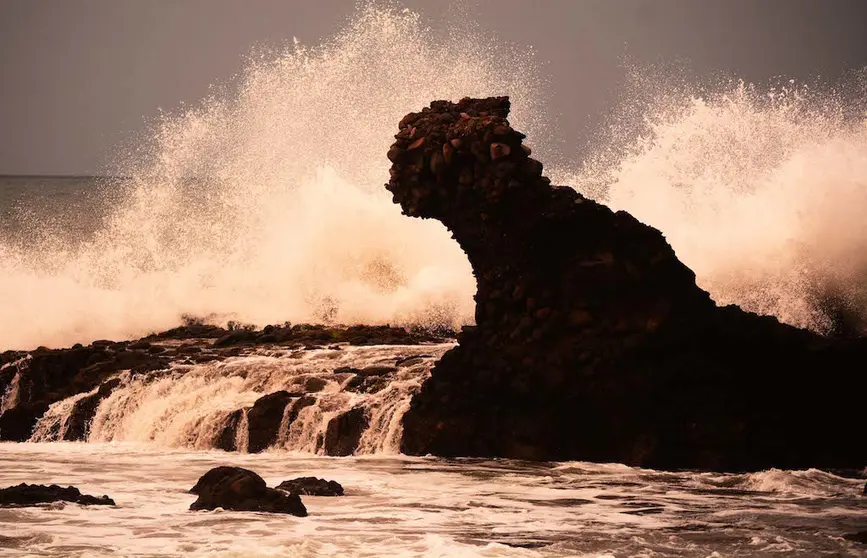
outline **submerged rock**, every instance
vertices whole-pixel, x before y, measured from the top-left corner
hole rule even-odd
[[[344,496],[344,490],[342,486],[335,481],[331,481],[314,477],[302,477],[281,482],[276,488],[293,494],[315,496]]]
[[[210,470],[202,476],[190,492],[200,497],[190,506],[190,510],[213,510],[219,507],[226,510],[281,513],[304,517],[308,514],[298,495],[266,487],[265,481],[254,472],[243,468],[222,466]]]
[[[867,360],[867,340],[830,340],[730,306],[719,308],[695,282],[695,274],[679,261],[661,233],[622,211],[614,212],[569,188],[552,186],[508,120],[508,97],[433,102],[430,107],[404,118],[388,156],[393,163],[387,188],[407,216],[440,220],[467,254],[477,280],[476,325],[458,335],[458,345],[439,361],[404,417],[403,452],[414,454],[619,462],[643,467],[753,470],[770,468],[863,467],[867,462],[867,446],[858,443],[864,424],[862,401],[867,381],[858,364]]]
[[[89,495],[83,495],[78,488],[70,486],[65,488],[55,485],[31,485],[23,483],[17,486],[0,489],[0,506],[32,506],[40,504],[62,501],[76,503],[82,505],[109,505],[114,506],[115,502],[107,496],[97,497]]]

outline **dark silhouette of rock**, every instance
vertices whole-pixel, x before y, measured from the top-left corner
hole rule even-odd
[[[30,506],[61,501],[76,503],[82,505],[109,505],[114,506],[115,502],[107,496],[97,497],[81,494],[80,489],[70,486],[65,488],[55,485],[31,485],[22,483],[16,486],[0,489],[0,506]]]
[[[281,482],[276,488],[293,494],[315,496],[344,496],[344,490],[342,486],[335,481],[331,481],[314,477],[302,477]]]
[[[285,408],[291,403],[292,397],[287,391],[280,391],[259,398],[247,412],[249,434],[248,441],[248,452],[257,453],[273,445],[277,438],[278,432],[283,419]]]
[[[863,544],[867,544],[867,531],[862,531],[857,533],[844,535],[844,539]]]
[[[215,448],[225,451],[237,451],[237,429],[241,421],[243,414],[243,410],[236,410],[229,413],[226,417],[223,423],[219,434],[215,442]]]
[[[100,403],[112,393],[121,383],[121,379],[115,378],[100,385],[96,393],[82,398],[77,401],[71,410],[66,428],[63,435],[63,440],[70,441],[76,441],[85,440],[87,435],[90,424]]]
[[[330,456],[345,456],[352,455],[358,447],[362,434],[368,426],[368,418],[363,408],[357,407],[332,418],[327,425],[323,446],[326,454]]]
[[[190,510],[211,510],[222,508],[227,510],[278,513],[283,513],[303,517],[307,515],[306,509],[298,495],[266,487],[265,481],[253,471],[241,468],[224,466],[212,469],[202,476],[190,492],[198,495],[198,499],[190,506]]]
[[[467,254],[477,280],[476,325],[460,332],[457,347],[444,355],[405,415],[402,451],[411,454],[616,462],[655,468],[690,468],[739,471],[770,468],[863,467],[867,462],[867,445],[858,443],[864,426],[862,409],[867,377],[859,368],[867,355],[867,340],[830,340],[730,306],[717,307],[658,231],[622,211],[614,212],[566,187],[553,187],[508,120],[508,97],[432,102],[431,107],[404,117],[388,156],[393,163],[387,188],[407,216],[440,220]]]

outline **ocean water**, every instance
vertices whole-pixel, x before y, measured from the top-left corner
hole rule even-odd
[[[167,449],[125,444],[0,444],[0,485],[34,482],[72,484],[93,495],[109,494],[117,501],[117,508],[83,508],[75,504],[0,510],[0,556],[250,556],[326,556],[643,557],[687,556],[692,557],[865,556],[865,548],[842,538],[842,534],[863,528],[867,502],[860,494],[863,482],[816,471],[773,471],[744,475],[669,473],[612,465],[581,463],[538,463],[468,459],[411,458],[397,455],[331,458],[277,451],[254,455]],[[270,485],[298,476],[313,475],[342,482],[347,493],[343,498],[304,497],[308,518],[252,513],[186,511],[195,498],[186,491],[211,467],[226,463],[257,470]]]

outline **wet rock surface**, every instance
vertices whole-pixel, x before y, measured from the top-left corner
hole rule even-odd
[[[325,435],[324,444],[324,450],[327,455],[334,456],[345,456],[352,455],[357,449],[364,431],[369,425],[368,418],[363,408],[358,407],[336,416],[329,421]]]
[[[422,111],[405,116],[387,157],[393,162],[387,187],[405,215],[442,221],[466,253],[477,281],[476,324],[458,334],[459,346],[444,355],[405,416],[402,449],[409,454],[614,462],[663,469],[759,470],[768,468],[863,467],[867,462],[867,446],[858,442],[865,421],[860,410],[867,379],[857,365],[867,357],[867,340],[830,340],[730,306],[717,307],[658,231],[622,211],[614,212],[567,187],[553,187],[523,141],[524,135],[510,127],[508,97],[434,102]]]
[[[115,502],[107,496],[98,497],[82,494],[78,488],[70,486],[65,488],[55,485],[31,485],[23,483],[19,485],[0,489],[0,507],[7,506],[30,506],[61,501],[75,503],[82,505],[107,505],[114,506]]]
[[[299,478],[283,481],[276,488],[293,494],[315,496],[344,496],[344,491],[342,485],[335,481],[331,481],[314,477],[299,477]]]
[[[267,487],[265,481],[253,471],[236,467],[217,467],[204,474],[190,492],[198,495],[198,499],[190,506],[190,511],[205,510],[220,508],[227,510],[275,513],[280,513],[303,517],[307,516],[307,511],[298,495]]]
[[[376,345],[413,345],[442,341],[447,338],[432,333],[385,326],[325,326],[308,324],[268,326],[260,330],[231,323],[227,328],[192,321],[186,325],[130,342],[96,341],[89,345],[54,350],[41,348],[31,351],[5,351],[0,356],[0,440],[24,442],[31,438],[36,424],[52,404],[81,393],[94,392],[76,401],[65,425],[55,427],[60,439],[74,441],[86,439],[89,426],[101,402],[121,384],[119,374],[128,372],[128,378],[157,376],[173,366],[198,364],[238,357],[272,348],[276,351],[294,350],[302,351],[306,348]],[[275,442],[284,413],[289,405],[289,423],[312,401],[301,396],[323,390],[328,382],[320,378],[309,377],[301,393],[279,392],[265,395],[251,407],[227,413],[222,430],[214,443],[217,448],[229,451],[237,450],[238,429],[243,421],[249,429],[246,450],[253,452],[261,451]],[[366,392],[384,387],[363,386]],[[371,370],[372,375],[386,372]]]

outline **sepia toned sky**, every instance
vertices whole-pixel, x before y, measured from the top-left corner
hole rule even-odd
[[[106,167],[114,147],[142,130],[147,119],[155,117],[160,107],[170,109],[205,97],[211,84],[225,83],[242,68],[244,56],[256,45],[275,45],[296,37],[311,45],[340,29],[356,9],[355,0],[0,0],[0,174],[92,174]],[[435,30],[459,10],[505,41],[534,47],[550,85],[551,112],[558,115],[564,141],[578,140],[597,115],[607,111],[624,76],[623,55],[641,63],[679,62],[697,76],[725,73],[756,82],[780,75],[797,79],[818,76],[834,79],[845,70],[867,67],[867,0],[463,0],[459,3],[438,0],[406,0],[399,3],[422,14]]]

